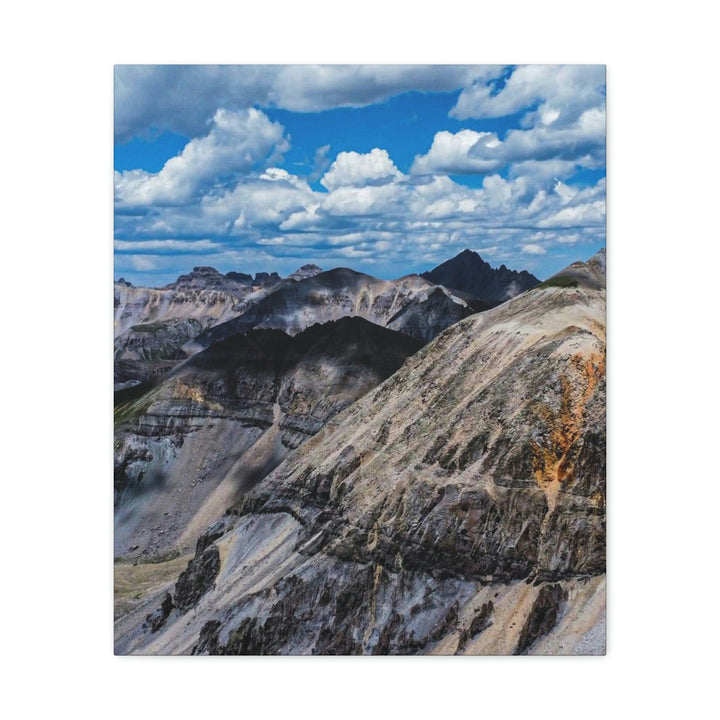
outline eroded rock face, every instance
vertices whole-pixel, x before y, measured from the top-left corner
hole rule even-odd
[[[181,623],[171,619],[153,636],[139,634],[133,614],[124,617],[117,627],[119,652],[240,654],[387,653],[482,654],[604,652],[605,486],[605,292],[601,287],[539,288],[485,313],[462,320],[407,360],[399,371],[333,419],[235,503],[213,543],[225,549],[215,588],[208,591]]]
[[[147,616],[145,621],[143,624],[143,629],[149,629],[151,633],[155,633],[164,625],[174,606],[172,596],[167,592],[160,607],[160,608]]]
[[[456,654],[460,654],[466,649],[468,642],[473,640],[491,625],[494,608],[493,602],[489,600],[476,609],[474,616],[466,628],[461,631],[456,651]]]
[[[191,548],[204,530],[236,500],[239,493],[253,486],[282,461],[286,455],[316,433],[330,419],[395,372],[410,355],[419,349],[420,343],[404,335],[375,326],[359,318],[345,318],[335,323],[314,327],[293,338],[278,330],[263,330],[230,338],[193,357],[158,385],[145,390],[141,386],[124,391],[116,411],[115,464],[116,513],[115,540],[116,556],[152,557]]]
[[[198,349],[189,346],[197,334],[238,314],[238,308],[252,296],[253,289],[230,281],[227,287],[216,288],[182,283],[162,289],[134,287],[127,283],[115,283],[114,344],[114,372],[116,389],[155,379],[165,374]]]
[[[566,602],[568,598],[568,593],[560,584],[543,585],[537,595],[521,632],[515,654],[526,654],[536,640],[545,636],[551,631],[556,624]]]
[[[182,347],[202,331],[203,325],[195,318],[162,321],[131,326],[128,330],[115,340],[114,346],[115,362],[115,386],[132,381],[145,382],[166,373],[180,361],[185,359],[190,355]]]
[[[162,289],[135,287],[122,283],[116,283],[114,288],[115,322],[115,338],[120,337],[134,326],[165,322],[173,320],[186,320],[193,319],[201,323],[203,328],[222,322],[238,313],[234,309],[249,293],[249,289],[237,283],[232,283],[232,290],[222,290],[182,286],[177,288],[171,287]]]
[[[438,287],[431,291],[425,299],[419,299],[408,304],[388,321],[387,326],[416,338],[425,343],[429,342],[451,325],[469,316],[478,310],[457,296],[454,300],[447,291]],[[489,305],[481,308],[488,309]]]
[[[378,654],[417,654],[437,645],[447,634],[456,634],[466,623],[459,618],[459,600],[467,597],[469,588],[458,582],[448,582],[434,595],[422,576],[410,573],[392,574],[381,568],[334,562],[329,565],[325,577],[301,571],[279,580],[272,591],[264,590],[256,597],[246,599],[226,614],[225,620],[209,620],[200,630],[198,641],[191,649],[191,654],[321,654],[325,655]],[[449,611],[445,605],[452,599]]]
[[[579,608],[570,613],[570,601],[548,610],[546,599],[539,599],[546,583],[483,583],[407,570],[394,572],[378,565],[347,562],[315,551],[312,545],[298,541],[298,524],[287,514],[243,517],[219,542],[227,552],[214,586],[185,614],[173,613],[157,634],[138,627],[143,610],[123,616],[116,625],[118,653],[193,654],[511,654],[522,648],[528,652],[543,651],[542,642],[550,643],[551,653],[603,652],[604,640],[592,635],[604,615],[604,578],[566,579],[557,584]]]
[[[217,547],[212,544],[190,561],[187,568],[179,577],[175,587],[174,604],[181,612],[185,612],[195,606],[202,596],[213,587],[220,568],[220,555]]]

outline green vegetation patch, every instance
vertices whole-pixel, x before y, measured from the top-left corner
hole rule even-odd
[[[132,423],[142,414],[148,409],[152,402],[153,396],[152,390],[155,384],[146,382],[115,393],[114,422],[116,428],[122,425]]]
[[[131,326],[131,331],[139,333],[150,333],[155,334],[164,330],[168,327],[168,323],[159,322],[155,323],[141,324]]]
[[[579,287],[579,282],[577,279],[570,276],[555,276],[539,284],[536,289],[548,288],[551,287],[574,288]]]
[[[132,609],[136,602],[149,593],[176,579],[193,557],[193,553],[178,556],[172,559],[141,563],[131,562],[116,562],[114,568],[115,618],[119,617]]]

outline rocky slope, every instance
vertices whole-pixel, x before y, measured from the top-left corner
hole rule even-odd
[[[114,313],[115,337],[114,348],[116,389],[165,374],[180,361],[190,356],[197,348],[187,345],[202,331],[236,316],[246,308],[272,290],[281,280],[276,273],[258,273],[254,278],[248,274],[232,272],[223,275],[213,268],[200,266],[163,288],[134,287],[122,279],[114,284]]]
[[[410,301],[387,322],[387,327],[404,333],[425,343],[429,342],[451,325],[478,311],[489,309],[489,306],[476,299],[449,292],[445,288],[437,286],[427,294],[422,294]]]
[[[219,324],[198,336],[197,342],[205,346],[234,334],[256,328],[276,328],[293,335],[316,323],[323,323],[346,316],[362,317],[374,323],[403,331],[423,341],[427,341],[461,317],[465,317],[475,311],[468,301],[415,275],[387,281],[345,268],[338,268],[307,277],[297,282],[285,282],[274,291],[251,306],[242,314],[224,323]],[[413,305],[412,319],[400,320],[400,312]],[[433,311],[427,322],[423,321],[425,309]],[[432,304],[424,304],[432,294]]]
[[[445,262],[428,272],[422,273],[422,277],[434,283],[456,290],[465,292],[483,300],[493,306],[497,305],[530,289],[540,283],[536,277],[524,270],[520,272],[508,269],[504,264],[495,270],[475,252],[466,249],[455,257]]]
[[[203,330],[203,323],[196,318],[186,318],[139,324],[131,327],[114,340],[114,378],[116,390],[163,375],[175,366],[178,362],[187,358],[190,354],[182,348]]]
[[[114,288],[114,334],[116,339],[134,326],[176,320],[194,319],[200,321],[204,327],[221,322],[238,313],[233,309],[252,289],[234,281],[219,289],[205,284],[199,286],[197,276],[193,281],[185,282],[178,281],[164,288],[148,288],[131,286],[124,282],[116,282]]]
[[[409,359],[393,376],[336,417],[259,483],[244,493],[227,513],[198,539],[195,555],[175,582],[163,580],[116,623],[116,653],[198,654],[297,653],[565,654],[605,652],[605,289],[581,278],[571,286],[540,287],[490,311],[462,319]],[[597,269],[603,264],[597,257],[587,266]]]
[[[115,470],[115,556],[156,560],[194,547],[198,535],[237,498],[238,493],[254,484],[330,419],[392,374],[421,344],[409,337],[374,325],[360,318],[349,318],[311,328],[292,338],[279,330],[257,330],[218,343],[183,363],[158,384],[132,388],[116,395]]]
[[[542,283],[540,287],[585,287],[599,289],[605,287],[606,267],[606,252],[604,247],[586,263],[581,261],[574,262],[569,266]]]

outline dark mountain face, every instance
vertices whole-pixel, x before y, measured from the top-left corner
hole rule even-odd
[[[450,299],[442,289],[438,287],[428,295],[426,299],[410,303],[388,321],[388,327],[400,331],[425,343],[429,342],[449,326],[472,314],[476,311],[468,305],[462,305]]]
[[[255,484],[295,449],[321,429],[326,422],[395,372],[422,345],[419,341],[356,317],[311,327],[293,338],[279,330],[257,330],[225,339],[183,363],[163,379],[116,394],[115,431],[115,551],[117,557],[150,558],[189,550],[206,527],[236,499],[238,493]]]
[[[422,273],[422,277],[434,283],[473,295],[495,306],[535,286],[540,282],[536,277],[524,270],[520,272],[508,269],[504,264],[495,270],[475,252],[466,249],[455,257],[445,262],[428,272]]]
[[[223,275],[211,266],[196,266],[190,273],[179,276],[177,280],[163,288],[135,288],[122,278],[115,283],[115,363],[114,372],[116,389],[131,383],[144,382],[163,375],[198,349],[193,346],[189,352],[183,347],[204,330],[241,313],[245,307],[279,286],[282,281],[277,272],[251,274],[233,271]],[[305,272],[313,272],[306,267]]]
[[[250,274],[239,272],[232,271],[227,273],[226,273],[225,277],[230,280],[237,282],[244,285],[253,285],[253,276]]]
[[[183,376],[194,375],[196,380],[202,376],[212,379],[216,374],[234,381],[221,387],[222,402],[233,401],[238,395],[239,382],[252,373],[265,373],[270,371],[276,375],[285,376],[300,367],[327,366],[342,367],[344,372],[355,375],[372,374],[384,380],[398,369],[405,359],[419,350],[422,343],[401,333],[381,327],[358,317],[343,317],[336,321],[314,325],[294,337],[279,330],[252,330],[246,334],[235,335],[213,345],[193,357],[187,364]]]

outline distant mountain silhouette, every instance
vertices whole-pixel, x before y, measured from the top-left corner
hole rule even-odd
[[[475,296],[493,305],[497,305],[541,283],[535,276],[524,270],[518,271],[508,269],[504,264],[495,270],[476,252],[466,249],[453,258],[441,264],[429,272],[422,273],[422,277],[434,283]]]

